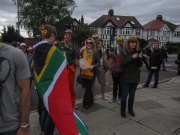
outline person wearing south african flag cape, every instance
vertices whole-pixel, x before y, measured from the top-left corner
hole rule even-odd
[[[35,84],[39,95],[44,104],[44,107],[42,117],[41,125],[42,135],[53,135],[54,128],[56,127],[61,135],[88,135],[88,131],[87,127],[73,110],[71,102],[71,97],[69,87],[68,77],[68,73],[66,65],[66,60],[63,54],[57,47],[53,45],[56,37],[56,30],[53,26],[49,25],[41,25],[40,29],[43,40],[34,45],[35,50],[34,59],[34,72]]]
[[[72,35],[72,31],[69,29],[67,29],[64,33],[64,38],[63,40],[56,43],[56,47],[60,49],[63,53],[66,58],[67,61],[65,62],[67,63],[68,75],[69,84],[71,96],[72,106],[74,109],[78,109],[78,107],[75,103],[76,96],[74,88],[74,83],[75,75],[76,69],[75,71],[76,63],[76,53],[75,48],[72,44],[71,41]]]

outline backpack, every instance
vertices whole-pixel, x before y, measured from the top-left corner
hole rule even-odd
[[[34,53],[30,54],[26,56],[28,63],[31,75],[31,78],[33,81],[34,77],[34,69],[32,68],[31,67],[32,62],[34,57]]]
[[[116,77],[120,77],[124,69],[124,67],[121,67],[120,64],[120,54],[117,54],[115,57],[112,69],[111,68],[112,76],[116,78]],[[126,56],[126,51],[124,50],[123,51],[123,52]]]

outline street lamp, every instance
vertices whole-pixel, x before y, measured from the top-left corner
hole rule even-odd
[[[17,0],[17,16],[18,22],[17,23],[18,33],[20,34],[19,19],[19,0]]]

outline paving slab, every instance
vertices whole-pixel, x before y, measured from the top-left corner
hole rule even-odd
[[[180,123],[180,118],[176,117],[166,116],[163,117],[167,117],[167,118],[177,122]],[[180,127],[179,128],[180,130]]]
[[[90,118],[87,118],[82,121],[85,121],[88,127],[88,129],[89,135],[109,135],[113,134],[113,131],[112,131],[106,127],[102,124],[95,121]]]
[[[41,128],[39,124],[39,118],[38,120],[39,116],[37,112],[33,112],[35,113],[30,113],[30,117],[29,115],[30,119],[29,118],[30,121],[29,122],[31,126],[30,127],[30,135],[39,135],[41,132]]]
[[[164,116],[156,115],[154,115],[150,116],[146,118],[139,122],[145,126],[150,128],[158,132],[163,134],[164,135],[169,135],[176,131],[180,126],[180,123],[169,118]]]
[[[128,120],[130,119],[126,118],[123,118],[120,116],[121,115],[113,111],[106,108],[99,110],[95,112],[93,112],[87,115],[91,118],[91,119],[97,122],[102,124],[103,125],[107,128],[109,129],[113,127],[117,126],[123,123]]]
[[[121,106],[116,102],[118,101],[111,103],[108,102],[110,101],[106,101],[101,99],[97,99],[95,102],[100,105],[110,109],[115,108]],[[111,98],[112,98],[112,96],[108,97]]]
[[[149,112],[142,108],[136,105],[134,105],[133,109],[135,113],[135,117],[132,117],[128,112],[127,115],[128,118],[137,122],[149,116],[153,115],[153,113]]]
[[[131,120],[128,121],[112,129],[117,135],[162,135],[160,134],[159,133],[152,130],[148,128],[147,127],[140,124]]]
[[[145,97],[150,100],[155,100],[162,99],[157,95],[155,96],[151,96]]]
[[[148,101],[150,99],[145,98],[147,97],[141,96],[136,96],[135,98],[135,102]]]
[[[164,108],[164,106],[158,103],[151,100],[147,101],[135,102],[137,103],[135,104],[146,110],[151,109]]]
[[[178,112],[178,111],[167,108],[161,108],[157,109],[151,109],[147,111],[154,113],[155,114],[167,115],[168,116],[179,117],[180,119],[180,112]]]
[[[89,113],[94,112],[102,109],[106,107],[99,105],[101,104],[97,104],[96,101],[93,106],[91,108],[87,109],[84,108],[82,104],[83,103],[78,104],[78,110],[85,114],[91,114]]]
[[[174,78],[176,79],[172,80],[173,83],[180,84],[180,79],[178,78]]]
[[[162,99],[154,101],[168,108],[172,109],[176,109],[180,108],[180,103],[172,99]],[[154,109],[155,109],[155,108],[154,107]]]
[[[170,96],[165,94],[161,94],[157,96],[160,98],[163,99],[173,98]]]

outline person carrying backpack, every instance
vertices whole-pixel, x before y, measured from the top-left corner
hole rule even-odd
[[[113,81],[113,95],[111,99],[109,99],[109,103],[115,102],[117,99],[117,92],[119,88],[118,97],[118,103],[119,105],[121,100],[120,99],[122,94],[121,83],[120,84],[121,72],[119,71],[120,69],[120,52],[123,48],[123,40],[122,36],[118,36],[120,37],[117,37],[116,42],[117,42],[117,46],[113,48],[111,48],[111,52],[110,56],[113,60],[113,65],[111,71],[111,73]]]

